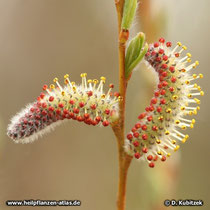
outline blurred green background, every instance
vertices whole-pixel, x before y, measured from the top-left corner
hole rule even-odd
[[[0,0],[0,73],[1,77],[0,88],[1,101],[0,106],[0,210],[18,208],[16,207],[7,207],[4,201],[15,199],[68,200],[77,199],[82,201],[81,207],[53,207],[57,209],[106,210],[104,209],[114,210],[117,190],[117,178],[118,170],[116,142],[111,128],[97,128],[70,121],[32,144],[14,144],[6,135],[6,128],[10,118],[28,103],[33,102],[40,92],[44,83],[50,84],[55,76],[62,79],[64,74],[68,73],[73,81],[80,83],[80,72],[87,72],[90,78],[98,78],[103,75],[107,77],[107,83],[112,82],[116,84],[116,91],[118,80],[117,25],[114,0],[105,1],[95,0],[84,1],[70,0]],[[202,199],[204,203],[203,209],[210,209],[210,183],[209,179],[210,175],[210,140],[209,136],[210,122],[209,108],[210,104],[209,87],[209,37],[210,15],[209,10],[210,4],[209,0],[151,0],[149,7],[143,11],[139,10],[132,30],[132,34],[144,29],[149,40],[157,39],[163,35],[174,43],[180,41],[186,44],[194,59],[200,61],[200,66],[195,70],[204,74],[204,79],[199,81],[206,94],[202,99],[201,110],[196,118],[197,123],[194,129],[189,131],[190,139],[171,159],[153,169],[149,169],[146,163],[133,162],[129,172],[127,195],[127,209],[134,210],[151,210],[164,209],[163,200],[168,199]],[[127,132],[135,122],[137,116],[149,102],[154,87],[153,74],[142,65],[133,75],[128,88],[127,119]],[[139,3],[140,8],[144,8],[146,0]],[[27,209],[22,206],[17,209]],[[45,207],[35,207],[41,210]],[[148,22],[152,23],[148,29]],[[192,209],[199,209],[202,207],[195,207]]]

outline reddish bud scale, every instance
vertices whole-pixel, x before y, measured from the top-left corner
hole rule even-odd
[[[151,162],[149,163],[149,167],[153,168],[155,166],[153,161],[157,161],[159,158],[162,162],[166,160],[166,156],[170,156],[171,152],[170,150],[178,151],[179,146],[173,144],[180,141],[185,142],[189,136],[183,134],[181,130],[187,127],[193,127],[194,122],[186,119],[185,118],[187,114],[191,115],[195,113],[196,114],[198,109],[196,104],[200,103],[199,99],[195,98],[193,101],[193,95],[204,95],[203,91],[200,91],[200,86],[192,82],[199,77],[202,78],[201,74],[197,76],[196,74],[191,75],[191,71],[198,65],[198,62],[186,66],[191,56],[189,53],[185,56],[181,57],[181,52],[187,48],[184,45],[180,51],[181,43],[177,43],[176,49],[170,49],[172,42],[167,42],[161,37],[158,42],[150,45],[148,51],[145,55],[145,59],[155,70],[159,78],[159,83],[157,84],[157,88],[154,93],[154,97],[150,100],[150,105],[145,108],[146,111],[138,116],[140,127],[135,127],[132,129],[133,135],[129,134],[127,136],[128,140],[126,146],[127,152],[138,159],[146,159]],[[135,136],[138,136],[138,142],[137,144]],[[198,89],[197,93],[193,94],[196,89]],[[188,101],[189,105],[185,105]],[[189,109],[184,107],[189,106]],[[170,147],[166,146],[170,144]]]

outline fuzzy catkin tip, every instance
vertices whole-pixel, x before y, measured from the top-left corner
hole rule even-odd
[[[164,39],[160,37],[159,41],[149,46],[148,52],[146,53],[145,58],[149,66],[153,68],[158,75],[159,81],[153,97],[151,100],[150,105],[144,110],[147,112],[141,113],[138,117],[139,121],[134,126],[131,131],[127,134],[127,138],[125,148],[128,153],[138,159],[146,160],[151,168],[155,166],[154,162],[160,159],[164,161],[171,156],[171,151],[178,151],[180,142],[185,143],[189,137],[188,135],[181,132],[187,128],[193,128],[195,123],[195,119],[188,119],[188,116],[196,115],[199,108],[200,100],[196,97],[204,95],[204,93],[199,85],[195,81],[200,78],[204,78],[202,74],[192,74],[195,68],[199,65],[198,60],[191,64],[191,54],[187,53],[185,56],[181,56],[182,52],[188,48],[179,42],[172,50],[172,43],[170,42],[165,43]]]
[[[56,78],[53,80],[56,85],[52,84],[50,86],[44,85],[43,89],[46,93],[41,93],[35,102],[30,104],[20,112],[13,117],[7,131],[8,136],[17,143],[25,143],[32,142],[47,132],[49,132],[56,126],[69,119],[76,120],[80,122],[83,122],[89,125],[101,125],[105,127],[114,122],[118,117],[118,102],[121,98],[117,92],[113,93],[112,90],[115,86],[110,83],[108,92],[105,95],[104,90],[105,77],[101,77],[99,82],[97,79],[91,80],[86,79],[87,73],[81,74],[82,82],[80,85],[76,85],[75,82],[71,82],[68,74],[64,76],[64,81],[65,85],[62,87]]]

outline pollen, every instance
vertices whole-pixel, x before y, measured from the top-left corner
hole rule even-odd
[[[155,71],[159,78],[159,80],[150,105],[146,108],[146,112],[139,114],[138,120],[137,124],[143,125],[142,126],[135,128],[135,135],[132,134],[132,131],[127,135],[129,138],[126,145],[126,151],[135,157],[135,153],[139,154],[138,159],[146,160],[152,169],[154,166],[154,162],[158,159],[164,161],[171,156],[171,152],[176,151],[180,148],[180,144],[186,142],[189,137],[189,135],[183,133],[189,128],[194,128],[195,123],[195,119],[187,119],[196,114],[200,109],[200,98],[196,98],[205,95],[202,89],[196,82],[201,78],[203,78],[203,74],[195,72],[195,68],[199,65],[199,61],[191,62],[192,55],[188,52],[185,54],[187,47],[179,42],[173,49],[171,42],[163,42],[163,37],[156,43],[150,45],[148,51],[145,55],[145,59],[148,64]],[[142,136],[142,134],[147,134],[147,141],[136,136]],[[137,140],[139,144],[134,149],[133,142]],[[147,148],[147,153],[142,152],[143,148]],[[155,157],[157,158],[146,158],[151,156]],[[158,130],[154,129],[155,126]],[[151,118],[151,121],[147,120]]]

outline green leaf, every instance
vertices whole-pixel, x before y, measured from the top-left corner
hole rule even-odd
[[[136,12],[137,4],[137,0],[125,0],[123,12],[123,16],[122,20],[121,29],[126,30],[128,30],[130,28],[134,18]]]

